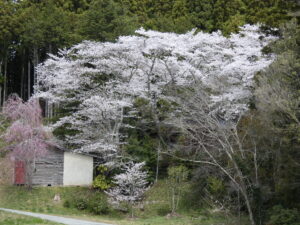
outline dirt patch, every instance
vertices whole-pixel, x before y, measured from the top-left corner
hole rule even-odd
[[[166,215],[167,220],[168,219],[175,218],[179,218],[182,216],[180,214],[173,212],[175,213],[170,213]]]

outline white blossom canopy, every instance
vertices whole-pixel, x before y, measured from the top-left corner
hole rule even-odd
[[[259,26],[245,25],[238,34],[233,34],[229,37],[222,36],[221,32],[207,33],[192,31],[185,34],[165,33],[154,31],[137,30],[135,36],[122,36],[114,43],[101,43],[89,41],[85,41],[67,50],[61,50],[58,56],[50,55],[49,59],[37,67],[38,82],[35,88],[35,97],[40,97],[46,99],[51,103],[65,105],[78,102],[70,114],[62,116],[52,127],[58,127],[68,124],[73,129],[79,131],[74,135],[68,136],[65,142],[73,146],[75,150],[89,152],[101,152],[109,156],[116,154],[120,143],[119,138],[119,131],[123,122],[124,108],[131,108],[135,97],[140,97],[151,100],[153,96],[170,100],[175,99],[175,95],[165,94],[173,87],[187,87],[199,80],[211,98],[211,104],[222,116],[226,120],[232,119],[248,108],[248,102],[252,95],[251,91],[254,75],[269,65],[273,60],[272,56],[263,55],[260,50],[276,38],[260,33]]]

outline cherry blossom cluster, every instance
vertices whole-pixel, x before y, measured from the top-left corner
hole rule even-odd
[[[176,89],[189,87],[199,82],[210,97],[210,104],[220,115],[224,120],[232,120],[242,112],[247,110],[253,84],[254,75],[269,65],[274,60],[273,56],[263,55],[261,50],[276,38],[260,32],[259,26],[245,25],[238,34],[233,34],[229,37],[224,37],[221,32],[207,33],[192,31],[185,34],[164,33],[139,29],[134,36],[122,36],[114,43],[107,42],[103,43],[89,41],[85,41],[67,50],[61,50],[57,56],[52,55],[37,68],[38,81],[35,87],[35,97],[44,98],[50,103],[68,108],[70,112],[64,115],[54,124],[53,128],[64,126],[77,131],[76,134],[67,136],[64,141],[78,151],[103,153],[107,158],[116,154],[122,141],[120,139],[120,130],[124,123],[124,116],[132,109],[134,100],[138,97],[152,101],[154,97],[174,101],[178,96]]]

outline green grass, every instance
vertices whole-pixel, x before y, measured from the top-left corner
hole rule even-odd
[[[75,208],[64,208],[63,203],[67,200],[79,197],[92,197],[95,193],[92,189],[81,187],[36,187],[31,190],[27,190],[25,187],[7,186],[0,186],[0,207],[7,208],[57,215],[62,215],[68,217],[76,218],[122,225],[201,225],[233,225],[238,224],[236,217],[227,217],[222,214],[209,213],[209,211],[201,209],[192,211],[182,208],[178,210],[179,217],[173,218],[166,218],[166,215],[169,211],[169,204],[167,192],[167,185],[162,180],[146,193],[146,197],[143,208],[134,208],[135,219],[130,219],[128,214],[122,213],[116,210],[107,215],[94,215],[85,210],[81,211]],[[61,202],[54,202],[53,199],[56,194],[60,194],[61,198]],[[241,224],[247,225],[246,221]]]
[[[82,188],[72,187],[68,188],[56,187],[40,187],[29,190],[24,187],[10,186],[2,186],[0,189],[0,206],[2,207],[23,210],[34,212],[46,213],[59,214],[63,215],[68,214],[78,214],[78,211],[76,210],[63,207],[63,203],[64,199],[71,197],[71,194],[76,195],[84,195],[91,191],[86,188]],[[52,200],[57,193],[61,195],[61,202],[56,202]]]
[[[3,225],[21,225],[25,224],[32,225],[60,225],[57,223],[51,222],[37,218],[30,217],[13,214],[0,211],[0,224]]]

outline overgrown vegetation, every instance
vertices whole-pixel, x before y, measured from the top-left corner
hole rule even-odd
[[[270,211],[270,218],[269,222],[270,224],[279,225],[298,225],[300,224],[299,211],[296,209],[285,209],[281,206],[279,205],[275,206]]]
[[[105,215],[109,213],[111,209],[107,200],[107,196],[103,193],[98,191],[94,192],[91,191],[90,193],[82,193],[80,194],[76,193],[76,195],[72,194],[65,200],[64,199],[63,206],[66,208],[75,208],[79,210],[83,210],[87,211],[96,215]]]
[[[129,211],[119,211],[119,209],[114,209],[106,205],[106,196],[102,193],[87,188],[77,187],[45,187],[33,188],[30,192],[22,187],[18,187],[0,186],[0,207],[4,207],[36,212],[59,215],[95,221],[124,225],[142,225],[146,224],[169,225],[180,225],[184,224],[191,225],[195,225],[200,223],[205,225],[218,224],[234,225],[238,223],[238,218],[232,215],[228,215],[221,212],[214,212],[204,209],[200,209],[196,211],[187,211],[184,201],[180,202],[177,212],[179,217],[173,217],[167,218],[166,215],[172,210],[169,204],[168,191],[168,184],[164,181],[159,181],[154,187],[147,192],[144,200],[138,205],[133,208],[136,219],[128,219],[129,215]],[[58,202],[53,200],[55,194],[59,194],[62,200]],[[242,217],[243,224],[247,224],[245,216]],[[104,205],[105,211],[102,211]]]

